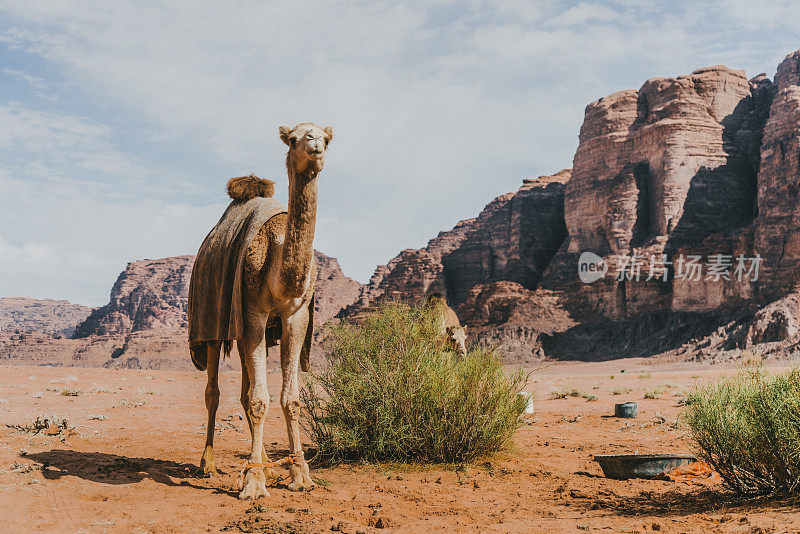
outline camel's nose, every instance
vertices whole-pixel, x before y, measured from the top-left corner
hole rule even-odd
[[[317,155],[322,154],[324,147],[322,141],[318,139],[314,139],[308,143],[307,148],[307,152],[310,154]]]

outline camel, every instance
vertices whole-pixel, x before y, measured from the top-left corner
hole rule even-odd
[[[434,309],[438,312],[440,319],[440,335],[448,340],[448,343],[460,358],[466,357],[467,353],[466,346],[466,327],[461,325],[455,312],[448,305],[444,296],[439,293],[430,293],[426,300],[425,307]]]
[[[313,299],[316,270],[313,247],[317,207],[318,177],[323,168],[327,146],[333,137],[333,127],[322,128],[314,123],[302,123],[292,128],[279,126],[280,139],[289,146],[286,159],[289,187],[288,209],[270,216],[244,247],[239,275],[241,283],[235,286],[241,293],[241,327],[225,329],[218,340],[211,336],[192,345],[192,359],[198,369],[207,369],[206,405],[209,411],[206,445],[201,461],[201,469],[205,475],[214,475],[213,439],[216,411],[219,403],[218,370],[221,348],[227,355],[231,345],[224,332],[242,332],[236,339],[242,366],[241,401],[251,433],[251,447],[247,465],[244,470],[240,499],[255,499],[267,495],[265,469],[270,469],[263,443],[263,424],[270,402],[266,383],[268,348],[279,339],[282,380],[280,403],[285,419],[291,456],[289,489],[293,491],[309,490],[314,487],[302,449],[299,426],[300,407],[298,383],[298,367],[308,370],[308,354],[313,324]],[[233,201],[229,209],[240,207],[255,196],[267,197],[272,195],[271,182],[251,176],[231,180],[227,186]],[[237,301],[224,310],[237,311]],[[190,321],[192,316],[191,298],[193,293],[190,287]],[[190,341],[193,327],[190,322]]]

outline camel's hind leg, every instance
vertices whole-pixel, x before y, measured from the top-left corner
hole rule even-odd
[[[289,441],[290,452],[294,455],[294,463],[289,466],[291,481],[287,487],[293,491],[301,491],[313,489],[314,484],[310,476],[308,465],[304,458],[300,436],[299,421],[301,405],[299,400],[298,377],[299,360],[307,329],[309,319],[308,306],[303,306],[290,317],[284,320],[281,344],[282,390],[280,399],[286,422]]]
[[[214,462],[213,445],[215,426],[215,419],[218,406],[220,393],[218,385],[218,371],[221,345],[221,341],[211,341],[204,346],[207,353],[207,383],[205,391],[205,402],[208,412],[206,444],[200,463],[200,468],[204,476],[210,476],[217,473]]]
[[[246,410],[251,429],[251,449],[249,457],[249,465],[256,464],[262,464],[264,451],[263,442],[263,425],[269,404],[269,399],[266,381],[266,358],[265,317],[246,317],[244,339],[239,341],[243,346],[243,364],[247,371],[249,385]],[[258,467],[246,468],[243,487],[239,495],[239,499],[256,498],[269,495],[266,489],[264,470]]]

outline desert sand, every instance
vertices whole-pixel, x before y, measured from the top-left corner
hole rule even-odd
[[[729,368],[628,359],[608,362],[546,364],[534,372],[527,389],[535,393],[535,414],[529,415],[507,452],[465,466],[351,465],[311,469],[318,486],[310,493],[292,493],[280,482],[268,488],[272,496],[254,503],[237,500],[235,486],[250,439],[239,401],[239,371],[223,373],[215,455],[221,476],[201,479],[196,473],[203,445],[206,412],[203,403],[205,373],[2,365],[0,369],[0,518],[0,532],[351,532],[577,532],[794,532],[800,524],[800,509],[786,501],[744,499],[728,492],[718,483],[680,483],[658,480],[613,480],[605,478],[592,455],[612,453],[693,452],[690,440],[678,421],[681,400],[694,385],[736,371]],[[274,460],[286,454],[286,431],[278,405],[271,403],[264,442]],[[39,416],[65,417],[76,433],[32,434],[5,426],[29,424]],[[630,421],[611,417],[614,402],[638,401],[639,417]],[[553,390],[575,387],[594,401],[582,397],[552,398]],[[279,391],[279,372],[271,371],[269,382],[273,402]],[[663,390],[658,399],[643,399],[646,391]]]

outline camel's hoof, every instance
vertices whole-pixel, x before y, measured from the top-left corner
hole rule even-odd
[[[306,462],[302,464],[294,464],[289,466],[289,470],[292,482],[288,485],[288,489],[296,492],[307,491],[311,490],[316,486],[310,476],[308,465]]]
[[[251,469],[246,473],[242,491],[239,494],[238,498],[243,500],[246,499],[257,499],[261,497],[269,497],[269,493],[266,489],[264,476],[263,472],[259,472]]]
[[[208,477],[213,476],[219,474],[215,467],[214,462],[213,449],[207,446],[204,451],[203,455],[200,462],[200,469],[204,477]]]
[[[212,465],[201,465],[201,472],[203,477],[211,477],[215,476],[219,474],[219,471]]]
[[[296,492],[301,492],[310,491],[315,488],[315,484],[310,477],[305,477],[305,480],[292,482],[288,486],[288,490]]]

